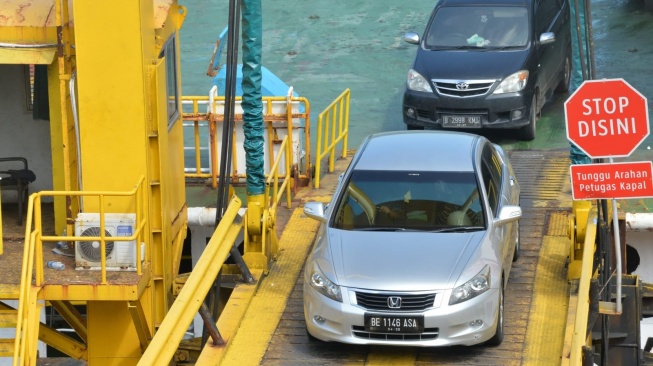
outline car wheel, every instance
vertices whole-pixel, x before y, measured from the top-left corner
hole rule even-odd
[[[566,56],[564,63],[563,76],[555,91],[558,93],[564,93],[568,92],[570,87],[571,71],[571,64],[570,57]]]
[[[407,125],[407,130],[424,130],[424,126],[410,125],[411,124]]]
[[[516,240],[514,252],[513,257],[513,262],[517,261],[519,259],[520,255],[521,246],[520,239],[520,225],[518,220],[516,223]]]
[[[537,108],[537,99],[535,95],[534,95],[530,106],[529,123],[521,128],[519,131],[520,136],[522,140],[528,140],[526,141],[534,140],[536,135],[536,126],[538,113]]]
[[[502,343],[504,336],[504,297],[503,282],[503,278],[499,296],[499,305],[497,317],[497,325],[495,333],[493,337],[486,342],[487,345],[492,346],[498,346]]]

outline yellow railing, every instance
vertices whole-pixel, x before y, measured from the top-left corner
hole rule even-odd
[[[563,365],[578,366],[584,365],[583,358],[583,346],[591,346],[591,332],[587,331],[589,313],[590,297],[590,283],[594,275],[593,271],[594,255],[596,248],[596,224],[594,220],[598,216],[595,208],[590,211],[587,222],[583,249],[582,264],[575,313],[575,318],[573,321],[573,332],[571,338],[571,344],[568,352],[563,353],[562,362]]]
[[[314,188],[319,188],[321,171],[321,163],[322,159],[328,156],[328,172],[333,172],[335,168],[336,145],[342,141],[342,150],[341,157],[345,158],[347,156],[349,115],[350,107],[350,90],[347,89],[339,96],[318,116],[317,131],[316,161],[315,163]]]
[[[291,173],[290,164],[292,160],[291,156],[292,154],[288,136],[285,136],[280,146],[280,152],[276,157],[270,169],[270,172],[266,181],[265,194],[265,209],[270,209],[274,213],[285,192],[287,209],[291,207],[291,196],[290,183]],[[282,159],[285,167],[285,172],[282,178],[283,182],[279,186],[280,176],[279,169]],[[270,194],[270,189],[272,189],[272,194]]]
[[[107,284],[106,245],[106,241],[135,241],[137,246],[136,253],[136,274],[142,274],[142,254],[140,248],[141,243],[147,243],[144,239],[144,228],[147,221],[144,210],[145,204],[145,191],[143,185],[144,179],[142,176],[132,190],[123,192],[109,191],[44,191],[37,193],[34,201],[35,207],[34,214],[37,219],[35,223],[36,230],[42,234],[42,224],[40,218],[41,214],[40,210],[41,200],[43,196],[83,197],[86,204],[88,205],[87,197],[97,197],[99,210],[99,220],[100,236],[75,236],[71,235],[61,236],[40,236],[38,244],[41,247],[36,252],[36,285],[39,286],[44,282],[43,259],[43,242],[51,242],[66,241],[70,242],[91,240],[100,242],[101,264],[100,268],[101,274],[101,284]],[[107,238],[105,230],[106,197],[133,197],[136,220],[134,227],[134,233],[130,236],[119,236]],[[149,249],[147,246],[144,251],[149,254]]]
[[[194,157],[194,167],[187,169],[185,174],[186,178],[198,178],[211,179],[212,187],[217,189],[218,166],[219,156],[217,136],[222,132],[217,130],[218,123],[222,123],[224,119],[221,109],[224,104],[224,97],[192,96],[182,96],[182,104],[192,107],[192,112],[183,112],[182,116],[186,128],[193,127],[193,147],[185,147],[185,151],[193,151]],[[306,98],[290,96],[286,97],[263,97],[263,119],[267,137],[267,147],[269,152],[273,152],[275,145],[280,144],[279,130],[285,129],[290,137],[290,147],[295,146],[305,152],[305,165],[301,167],[301,161],[294,161],[294,157],[291,153],[290,168],[297,166],[299,178],[309,179],[310,163],[310,104]],[[232,183],[236,183],[247,177],[245,172],[238,172],[239,152],[238,144],[234,143],[231,150],[232,159],[231,164],[232,170],[231,179]],[[293,141],[293,129],[302,129],[303,135],[300,141]],[[242,113],[234,113],[234,120],[236,124],[242,123],[243,119]],[[202,152],[208,155],[209,166],[203,166],[202,161]],[[293,126],[293,120],[304,120],[304,124],[300,126]],[[237,129],[234,129],[232,138],[234,142],[238,141]],[[274,153],[269,154],[269,165],[273,165]],[[277,105],[283,105],[283,112],[277,112]],[[208,146],[201,143],[203,138],[208,140]],[[240,102],[243,98],[237,96],[236,103]],[[297,106],[298,111],[293,111],[293,106]],[[205,108],[204,112],[200,112],[200,108]]]
[[[38,287],[32,287],[32,275],[34,267],[35,245],[40,235],[40,228],[30,232],[35,196],[35,193],[29,197],[27,215],[25,237],[27,239],[24,245],[20,287],[19,292],[19,298],[15,336],[13,366],[36,364],[37,349],[33,346],[36,342],[38,338],[38,331],[35,332],[34,323],[38,324],[38,320],[34,321],[34,314],[38,313],[37,299],[38,293]]]
[[[290,141],[286,135],[282,142],[279,153],[276,157],[271,167],[269,176],[266,181],[264,200],[264,207],[262,213],[262,236],[261,241],[263,246],[262,251],[266,258],[271,259],[277,255],[279,247],[279,242],[276,233],[276,215],[278,206],[285,194],[287,208],[291,208],[292,203],[291,190],[290,188],[291,176],[290,164],[292,155],[291,150]],[[282,162],[285,167],[285,173],[280,177],[280,169]]]
[[[242,202],[234,195],[231,200],[222,219],[205,248],[201,256],[177,297],[137,365],[167,365],[174,355],[188,327],[207,295],[226,259],[242,227],[242,222],[236,220]]]
[[[216,163],[217,161],[217,148],[209,148],[215,146],[215,124],[208,123],[208,113],[200,113],[199,106],[202,105],[208,109],[208,97],[194,96],[182,96],[182,104],[188,105],[192,105],[192,112],[183,112],[182,117],[184,122],[184,131],[186,131],[188,122],[192,123],[193,133],[193,141],[194,143],[192,147],[185,146],[184,151],[192,150],[194,154],[194,171],[184,173],[187,178],[209,178],[213,176],[212,172],[217,169]],[[211,165],[208,169],[203,167],[201,162],[202,150],[201,138],[202,134],[201,127],[203,126],[209,130],[204,132],[209,139],[209,147],[205,148],[210,155],[210,160]]]
[[[137,245],[136,256],[137,266],[136,270],[138,274],[142,274],[140,243],[146,243],[146,253],[150,253],[144,236],[144,228],[148,222],[144,213],[145,201],[145,190],[143,186],[144,178],[141,177],[133,190],[125,192],[97,191],[43,191],[32,194],[29,198],[25,231],[25,238],[19,297],[14,354],[14,365],[25,364],[35,364],[37,350],[36,346],[38,338],[39,314],[38,292],[44,283],[43,242],[95,240],[100,242],[101,256],[101,284],[107,284],[106,252],[105,219],[105,197],[133,197],[134,201],[133,205],[136,212],[136,221],[134,234],[129,237],[111,237],[110,241],[136,241]],[[46,196],[87,197],[97,196],[99,203],[99,212],[101,237],[58,236],[43,236],[43,232],[41,208],[41,198]],[[31,279],[34,272],[34,281]]]

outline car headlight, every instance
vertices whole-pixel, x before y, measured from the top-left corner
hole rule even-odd
[[[411,68],[408,73],[407,80],[407,88],[415,91],[432,92],[432,89],[428,81],[420,74]]]
[[[511,75],[502,81],[493,94],[498,94],[514,92],[518,92],[522,90],[526,86],[529,74],[529,71],[523,70],[518,72]]]
[[[319,292],[325,296],[342,303],[342,296],[340,286],[337,285],[325,276],[316,264],[313,264],[310,277],[310,285]]]
[[[452,305],[466,301],[475,297],[485,292],[490,289],[490,269],[487,264],[482,270],[471,279],[462,285],[457,287],[454,289],[450,298],[449,305]]]

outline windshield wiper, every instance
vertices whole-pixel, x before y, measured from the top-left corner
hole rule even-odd
[[[428,50],[436,51],[445,50],[460,50],[473,49],[477,49],[480,47],[468,45],[461,45],[459,46],[434,46]]]
[[[493,51],[497,51],[511,49],[520,49],[524,47],[525,46],[513,45],[508,45],[510,46],[506,46],[486,47],[489,49]]]
[[[485,228],[481,226],[454,226],[456,227],[451,227],[438,229],[430,231],[431,232],[435,233],[454,232],[468,232],[485,230]]]
[[[379,227],[369,226],[371,227],[355,228],[352,230],[357,231],[405,231],[407,230],[405,228],[395,227]]]

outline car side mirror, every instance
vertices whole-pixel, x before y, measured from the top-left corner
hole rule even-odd
[[[506,205],[501,208],[499,212],[498,218],[494,220],[495,225],[501,225],[516,221],[521,218],[522,214],[522,210],[520,206],[512,205]]]
[[[321,202],[306,202],[304,206],[304,214],[310,218],[314,219],[322,223],[326,223],[327,219],[325,213],[325,205]]]
[[[545,32],[540,35],[539,41],[540,45],[544,45],[552,43],[556,41],[555,33],[551,32]]]
[[[418,34],[414,32],[406,32],[404,36],[404,41],[408,43],[418,45],[420,40],[420,38]]]

